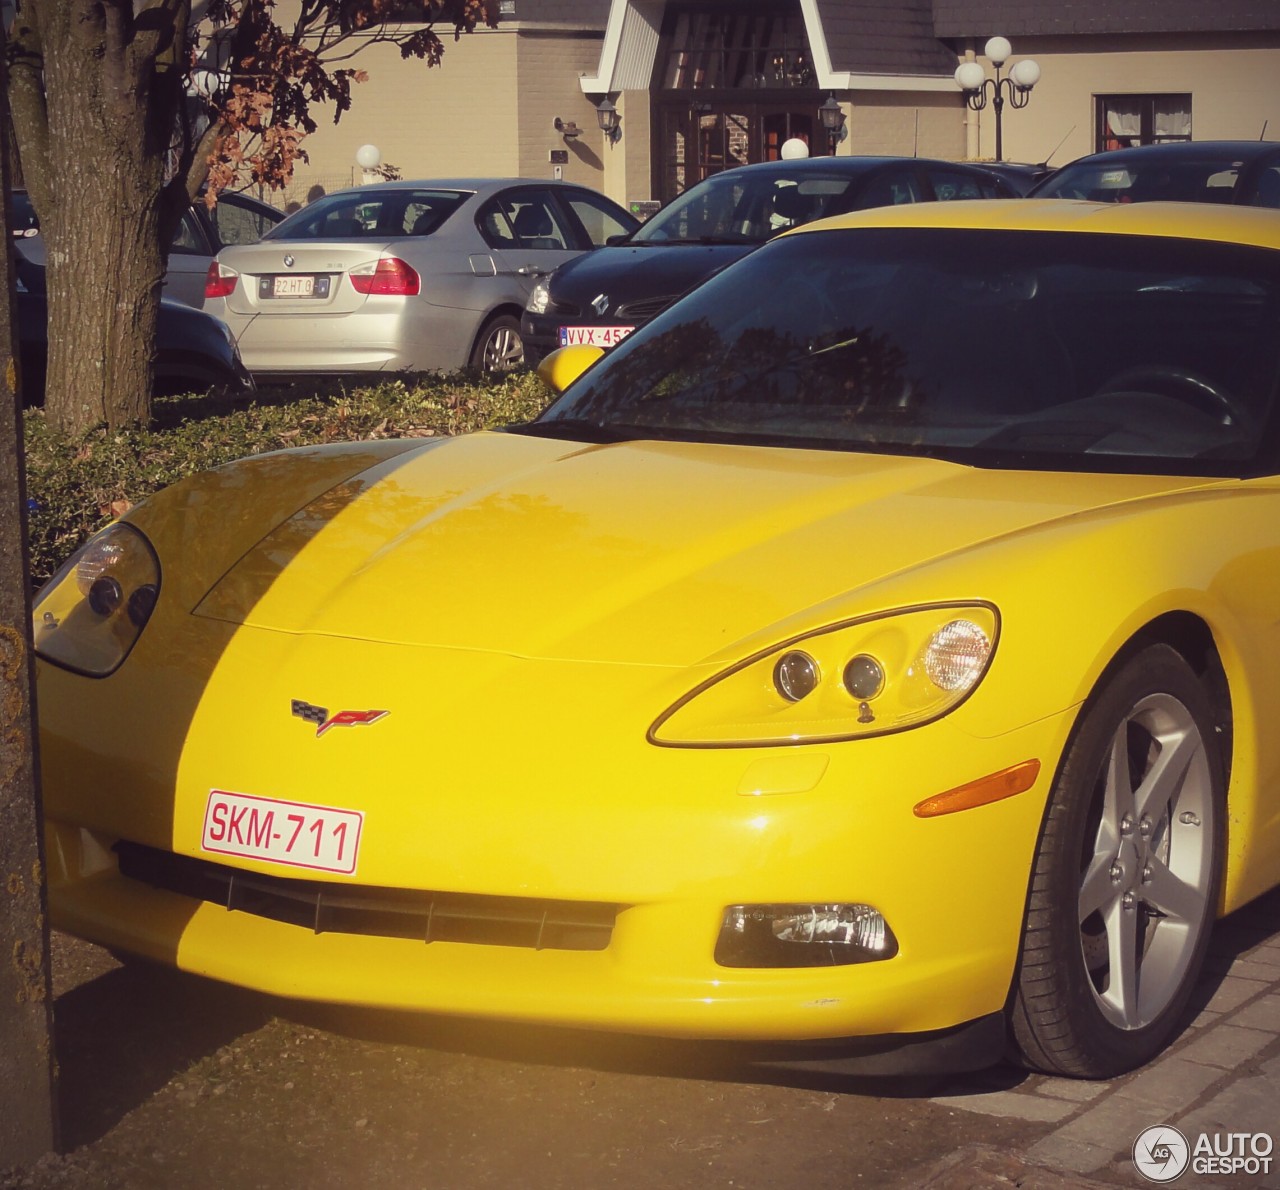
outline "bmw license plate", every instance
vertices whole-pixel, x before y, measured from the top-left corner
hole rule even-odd
[[[355,874],[364,813],[345,809],[211,790],[207,803],[201,843],[204,851],[344,874]]]
[[[272,296],[277,297],[311,297],[315,290],[315,277],[310,275],[278,275],[274,277]]]
[[[605,347],[611,347],[620,342],[636,328],[633,326],[561,326],[559,330],[559,342],[561,346],[574,345],[583,345]]]

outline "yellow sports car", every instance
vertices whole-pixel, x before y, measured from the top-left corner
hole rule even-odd
[[[1014,1047],[1034,1068],[1103,1077],[1148,1061],[1182,1025],[1213,921],[1280,880],[1280,704],[1280,216],[1259,209],[1025,201],[893,207],[808,225],[730,267],[609,353],[568,347],[543,365],[560,398],[534,423],[455,439],[354,444],[253,457],[169,488],[91,540],[44,590],[34,611],[52,904],[57,925],[105,945],[271,994],[732,1042],[801,1057],[897,1051],[903,1065],[982,1066]]]

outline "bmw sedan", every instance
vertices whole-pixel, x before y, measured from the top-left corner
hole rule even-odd
[[[757,164],[724,171],[701,182],[662,209],[628,239],[566,265],[534,288],[525,311],[523,327],[526,354],[535,362],[556,346],[576,343],[610,347],[663,310],[689,289],[780,233],[822,216],[871,207],[940,200],[1015,197],[1011,184],[981,167],[927,159],[864,156],[815,158]]]
[[[551,181],[462,179],[387,183],[337,192],[310,204],[267,233],[261,243],[224,250],[208,270],[204,308],[229,322],[249,370],[260,375],[455,370],[469,366],[490,371],[507,371],[525,360],[519,316],[536,281],[568,260],[638,227],[637,220],[616,203],[584,187]]]

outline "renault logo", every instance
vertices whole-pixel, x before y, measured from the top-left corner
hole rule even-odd
[[[603,316],[609,307],[609,300],[607,295],[602,293],[593,300],[591,305],[597,316]]]

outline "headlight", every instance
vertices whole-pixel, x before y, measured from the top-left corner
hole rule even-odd
[[[529,296],[526,306],[528,312],[539,314],[545,313],[550,304],[549,283],[544,279],[537,282]]]
[[[833,625],[756,654],[698,686],[658,718],[649,731],[650,742],[674,746],[718,747],[833,742],[896,732],[935,720],[958,706],[976,687],[988,669],[998,636],[999,618],[994,606],[966,603],[907,608]]]
[[[88,676],[103,677],[114,671],[125,659],[149,619],[158,598],[161,574],[155,552],[141,532],[124,522],[108,526],[85,544],[38,594],[33,610],[33,635],[37,654],[46,660]]]

